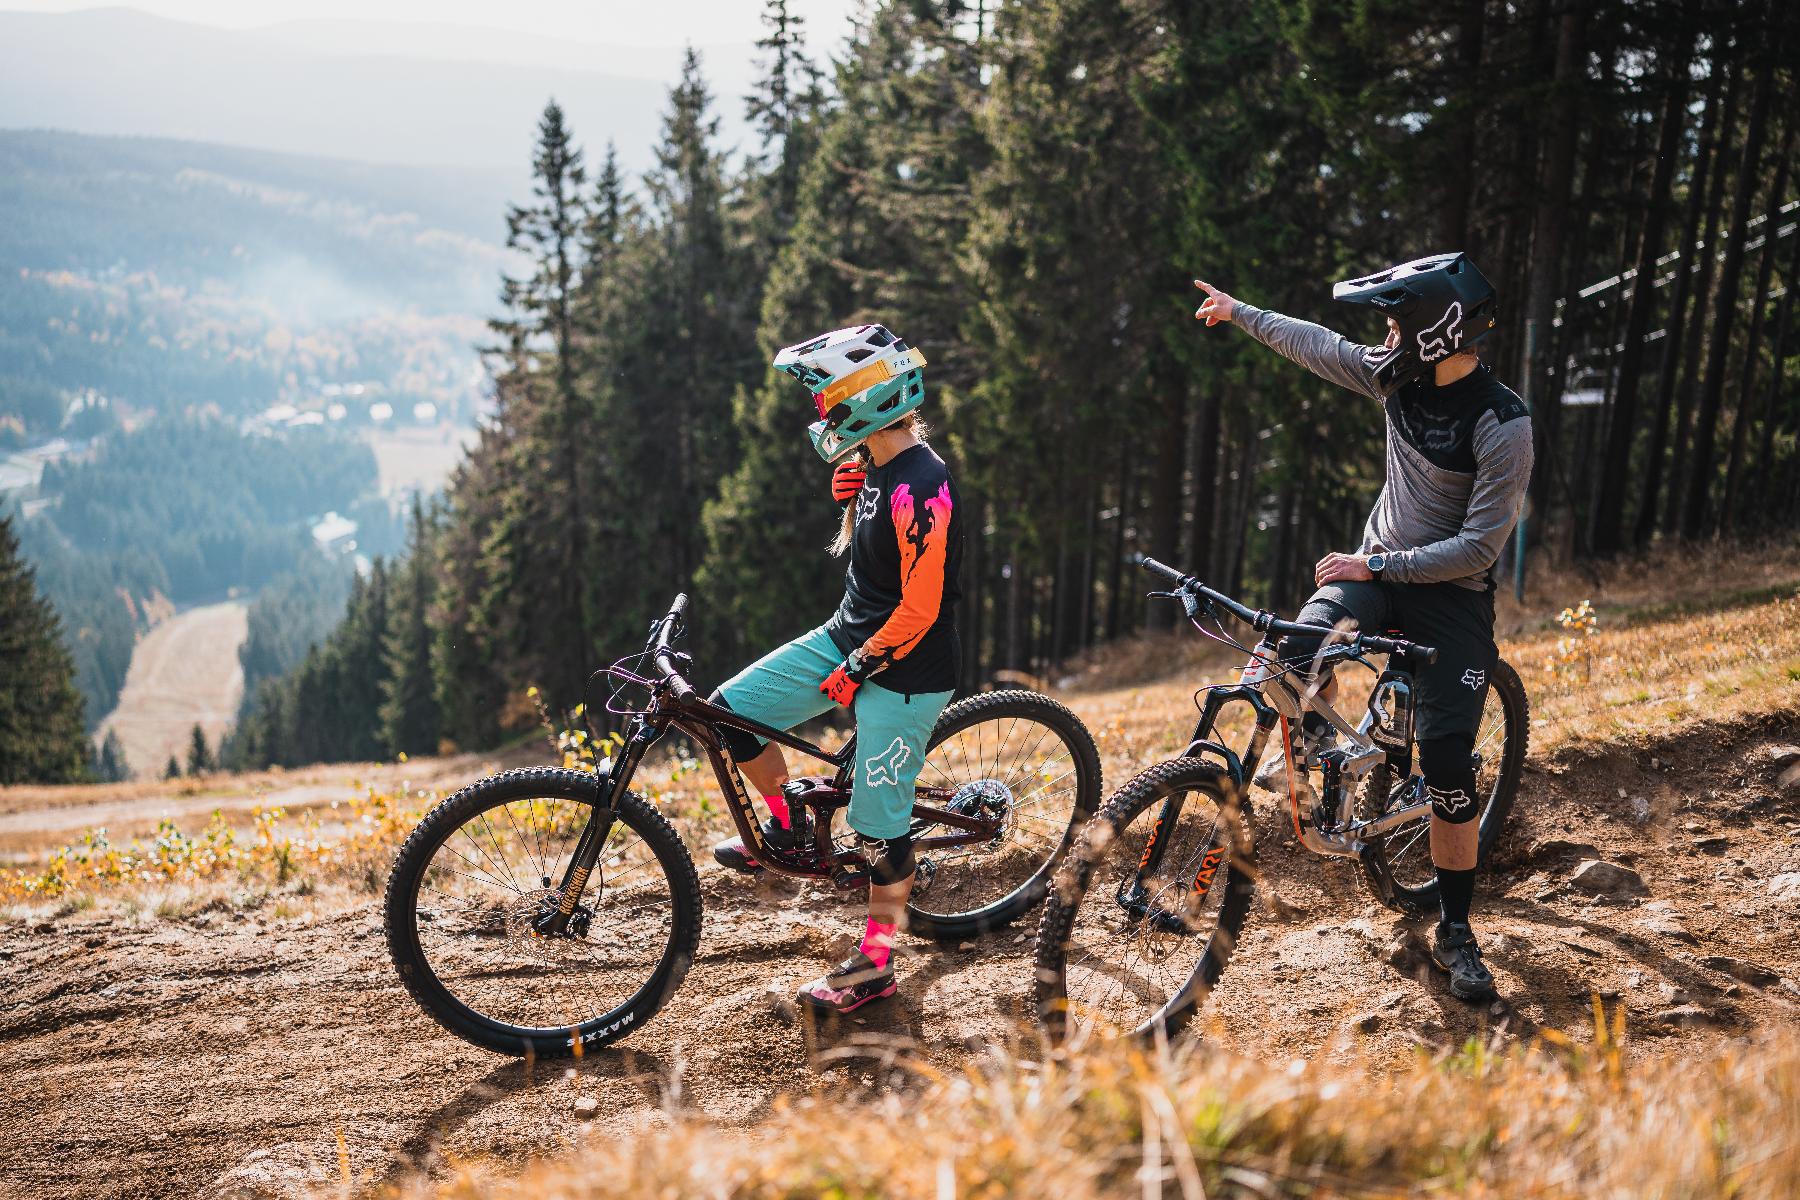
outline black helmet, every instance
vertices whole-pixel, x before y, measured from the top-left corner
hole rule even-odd
[[[1462,252],[1452,252],[1423,257],[1368,276],[1336,283],[1332,298],[1349,304],[1371,307],[1396,320],[1401,335],[1396,347],[1375,346],[1367,360],[1383,393],[1389,394],[1422,374],[1425,367],[1473,345],[1496,325],[1496,294],[1492,285]]]

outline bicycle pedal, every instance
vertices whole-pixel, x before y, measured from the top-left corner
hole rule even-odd
[[[832,869],[830,876],[832,882],[842,890],[864,890],[869,886],[870,874],[867,869],[854,869],[840,864]]]

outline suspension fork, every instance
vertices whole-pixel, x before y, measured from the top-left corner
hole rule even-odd
[[[538,932],[556,936],[564,932],[608,840],[617,815],[616,799],[627,786],[648,750],[663,734],[662,728],[641,719],[610,771],[601,776],[597,765],[596,802],[593,813],[582,831],[560,885],[561,897],[556,911]]]
[[[1248,692],[1220,691],[1209,694],[1203,705],[1201,715],[1183,757],[1216,757],[1223,761],[1238,792],[1242,794],[1248,772],[1253,770],[1276,719],[1275,711]],[[1164,831],[1172,831],[1186,801],[1187,793],[1179,792],[1165,799],[1152,828],[1150,837],[1133,879],[1134,890],[1143,888],[1145,880],[1159,869],[1173,837],[1164,837]],[[1257,711],[1256,729],[1248,750],[1247,763],[1220,742],[1211,739],[1220,710],[1233,701],[1248,703]],[[1209,851],[1194,881],[1194,887],[1201,895],[1209,887],[1223,854],[1216,857]]]

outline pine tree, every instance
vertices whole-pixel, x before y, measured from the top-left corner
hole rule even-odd
[[[168,759],[162,777],[165,781],[181,778],[181,765],[176,756],[172,753]]]
[[[121,782],[129,780],[132,776],[121,742],[115,730],[109,729],[96,752],[91,772],[96,779],[102,782]]]
[[[791,11],[789,0],[766,0],[762,21],[766,32],[756,45],[763,52],[762,73],[745,99],[745,115],[760,142],[745,164],[745,199],[738,207],[736,217],[745,226],[754,245],[752,270],[761,279],[793,232],[804,173],[817,148],[820,122],[827,104],[822,74],[805,52],[804,19]]]
[[[33,569],[22,559],[10,516],[0,514],[0,784],[73,782],[85,777],[91,752],[83,727],[83,701],[75,686],[72,660],[61,640],[61,625],[53,608],[38,592]]]
[[[582,152],[575,146],[559,105],[550,101],[540,120],[533,159],[534,203],[508,212],[508,248],[530,257],[532,274],[503,280],[504,315],[490,324],[506,340],[495,387],[505,418],[518,432],[504,447],[505,479],[492,525],[483,541],[481,608],[489,633],[515,667],[557,695],[568,695],[584,676],[587,657],[582,589],[586,529],[580,515],[579,455],[594,433],[591,401],[577,385],[582,369],[579,312],[583,249],[592,229]]]
[[[196,723],[192,726],[186,764],[186,773],[190,776],[198,776],[211,772],[214,767],[213,756],[204,732],[200,724]]]
[[[432,664],[433,633],[429,621],[435,595],[434,530],[417,495],[412,500],[410,551],[403,563],[396,567],[384,651],[387,667],[380,713],[383,745],[388,753],[429,754],[437,750],[440,734],[440,714],[435,691]]]

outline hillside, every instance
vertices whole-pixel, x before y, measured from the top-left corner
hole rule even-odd
[[[401,1182],[416,1168],[468,1195],[475,1179],[602,1138],[576,1176],[541,1166],[521,1194],[644,1195],[724,1188],[759,1194],[940,1194],[948,1170],[968,1192],[1030,1190],[1054,1167],[1071,1194],[1139,1194],[1136,1165],[1167,1160],[1169,1195],[1189,1169],[1229,1195],[1299,1194],[1308,1179],[1347,1191],[1486,1177],[1491,1194],[1547,1193],[1644,1195],[1647,1178],[1682,1194],[1720,1194],[1752,1155],[1776,1166],[1793,1161],[1795,1055],[1790,1044],[1760,1061],[1735,1049],[1791,1026],[1800,1007],[1800,963],[1787,927],[1800,834],[1799,750],[1800,623],[1793,580],[1746,595],[1697,576],[1667,588],[1657,606],[1602,604],[1585,675],[1545,668],[1560,631],[1539,618],[1506,642],[1540,714],[1516,818],[1478,900],[1503,1001],[1483,1009],[1451,1001],[1421,960],[1420,932],[1365,897],[1350,869],[1300,853],[1279,810],[1260,805],[1256,830],[1264,888],[1230,967],[1204,1018],[1206,1052],[1169,1066],[1098,1059],[1040,1076],[1022,1017],[1031,927],[948,948],[908,940],[903,997],[835,1030],[790,1028],[770,1002],[835,957],[856,910],[835,892],[746,884],[703,865],[707,918],[699,960],[670,1008],[622,1048],[553,1070],[499,1060],[446,1037],[411,1006],[386,961],[375,900],[390,840],[439,792],[492,767],[540,756],[532,745],[509,755],[155,786],[0,791],[0,850],[33,875],[90,813],[118,848],[168,813],[194,836],[210,806],[243,831],[240,870],[204,876],[166,855],[149,882],[104,883],[70,861],[61,898],[19,898],[6,913],[0,1131],[16,1151],[20,1193],[278,1195],[339,1180]],[[1189,677],[1075,688],[1067,696],[1100,738],[1110,788],[1169,749],[1191,711]],[[1694,1159],[1680,1121],[1650,1154],[1617,1155],[1606,1147],[1659,1121],[1650,1101],[1680,1059],[1683,1114],[1737,1113],[1707,1159]],[[667,763],[647,783],[696,849],[721,831],[703,781]],[[859,1095],[913,1132],[900,1142],[862,1138],[880,1126],[854,1120],[821,1145],[820,1111],[779,1098],[818,1091],[832,1111]],[[1635,870],[1645,894],[1585,895],[1570,875],[1589,856]],[[1164,1093],[1192,1125],[1146,1116],[1162,1133],[1187,1127],[1197,1167],[1134,1116]],[[1741,1194],[1786,1196],[1779,1173],[1751,1175]],[[1555,1137],[1545,1112],[1580,1113],[1580,1137]],[[1390,1082],[1332,1116],[1370,1073]],[[286,846],[280,873],[252,844]],[[1467,1117],[1434,1116],[1454,1091]],[[249,809],[278,804],[285,814],[249,822]],[[1597,1045],[1594,996],[1608,1013]]]

